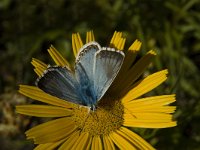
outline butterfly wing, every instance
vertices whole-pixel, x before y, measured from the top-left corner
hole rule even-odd
[[[76,70],[76,68],[79,67],[80,63],[82,65],[86,73],[90,80],[92,80],[93,76],[93,69],[95,53],[101,49],[100,45],[96,42],[90,42],[86,44],[80,49],[80,50],[76,59],[75,68],[75,72]],[[77,78],[79,81],[79,79],[81,75],[80,74]]]
[[[65,67],[50,67],[44,72],[43,76],[37,79],[36,84],[40,89],[49,94],[57,97],[77,104],[81,104],[82,106],[82,102],[79,97],[77,89],[79,86],[73,74],[70,70]]]
[[[94,67],[93,69],[94,73],[94,90],[96,94],[97,98],[97,101],[100,100],[105,93],[108,89],[118,73],[122,65],[124,58],[124,53],[121,51],[116,51],[115,49],[109,48],[102,48],[102,50],[98,51],[95,56]]]
[[[76,60],[75,69],[75,74],[77,81],[80,86],[80,96],[85,106],[93,107],[96,103],[96,99],[95,101],[96,96],[94,92],[93,83],[94,85],[93,78],[94,80],[93,70],[95,53],[101,49],[100,45],[98,43],[94,42],[91,42],[87,44],[82,48],[81,49]]]

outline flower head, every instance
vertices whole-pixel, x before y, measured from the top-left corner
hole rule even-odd
[[[144,78],[140,78],[144,71],[152,61],[156,54],[153,50],[149,51],[144,57],[135,62],[135,58],[141,46],[141,42],[137,40],[130,46],[128,50],[124,50],[125,40],[121,32],[115,32],[110,42],[109,47],[119,50],[124,51],[125,55],[123,64],[115,79],[102,98],[98,102],[95,110],[91,111],[86,107],[82,107],[78,104],[70,101],[64,100],[57,96],[45,92],[36,86],[20,85],[19,93],[20,93],[33,99],[45,103],[43,104],[20,105],[16,107],[18,113],[39,117],[55,117],[55,119],[34,127],[26,132],[27,139],[33,139],[34,143],[39,145],[34,149],[53,149],[57,148],[61,149],[114,149],[117,147],[121,149],[155,149],[138,135],[130,130],[128,127],[147,128],[164,128],[176,126],[176,122],[172,120],[172,114],[176,108],[175,106],[167,106],[175,101],[175,95],[167,95],[147,97],[143,98],[141,96],[155,88],[167,79],[167,70],[163,70],[150,75]],[[48,51],[56,65],[73,70],[73,68],[52,45]],[[74,54],[76,58],[80,55],[79,51],[84,45],[80,36],[78,33],[72,35],[72,46]],[[34,70],[40,78],[41,78],[48,68],[48,65],[34,58],[31,63],[35,68]],[[88,43],[95,40],[93,32],[87,32],[86,43]]]

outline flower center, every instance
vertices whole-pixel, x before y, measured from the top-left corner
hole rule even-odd
[[[101,99],[99,104],[97,105],[97,109],[94,111],[92,111],[84,107],[78,107],[74,108],[74,113],[73,118],[76,123],[76,124],[81,131],[84,132],[90,132],[88,133],[94,136],[97,135],[106,135],[113,131],[117,130],[118,129],[122,126],[123,122],[124,107],[123,106],[120,101],[113,100],[109,98],[104,98],[102,99]]]

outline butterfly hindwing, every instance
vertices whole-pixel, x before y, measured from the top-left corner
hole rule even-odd
[[[78,94],[77,89],[79,86],[73,74],[68,68],[64,67],[49,67],[44,73],[36,82],[37,86],[45,92],[49,94],[57,97],[77,104],[81,104],[82,106],[82,102]]]
[[[93,70],[94,74],[94,90],[97,95],[97,100],[100,100],[105,93],[108,89],[118,73],[120,69],[124,59],[124,53],[121,51],[116,51],[115,49],[111,48],[102,48],[102,50],[98,51],[95,56],[94,66]]]

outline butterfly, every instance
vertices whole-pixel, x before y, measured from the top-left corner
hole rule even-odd
[[[97,104],[101,99],[104,95],[117,75],[122,65],[125,56],[123,52],[109,47],[102,47],[96,42],[89,42],[82,47],[77,55],[75,62],[74,71],[73,71],[67,67],[54,66],[50,66],[44,71],[43,75],[36,80],[36,84],[40,89],[49,94],[70,102],[84,106],[90,107],[90,110],[96,110]]]

